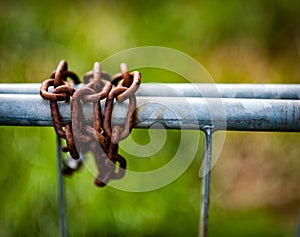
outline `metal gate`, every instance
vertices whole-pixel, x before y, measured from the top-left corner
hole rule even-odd
[[[261,131],[300,132],[300,85],[282,84],[161,84],[143,83],[136,95],[138,105],[143,107],[136,112],[135,128],[148,128],[155,123],[163,124],[166,129],[179,129],[200,130],[204,132],[206,138],[205,143],[204,174],[202,189],[201,212],[199,235],[203,237],[207,236],[210,188],[210,175],[213,138],[213,133],[220,130],[245,131]],[[39,95],[40,84],[0,84],[0,125],[35,126],[52,126],[52,120],[48,101],[43,100]],[[64,210],[64,192],[62,176],[58,174],[58,180],[61,226],[61,235],[66,237],[67,233]],[[127,104],[121,103],[116,105],[111,120],[119,122],[125,120]],[[72,120],[69,103],[60,103],[59,108],[64,124]],[[61,160],[60,141],[58,137],[57,144],[58,171],[61,170]],[[92,106],[87,105],[84,109],[86,117],[92,120],[93,116]],[[297,236],[300,236],[300,224],[299,222]],[[166,107],[170,108],[175,113],[171,113]],[[170,88],[162,91],[161,88]],[[180,115],[174,118],[174,114]],[[216,108],[213,112],[211,108]]]

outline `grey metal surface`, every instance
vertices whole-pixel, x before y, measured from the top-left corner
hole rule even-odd
[[[41,86],[41,82],[40,84],[38,83],[0,83],[0,93],[3,94],[38,94]]]
[[[137,128],[148,128],[155,123],[161,123],[166,127],[172,129],[200,129],[206,125],[213,125],[217,130],[260,131],[300,131],[300,101],[296,100],[273,100],[251,99],[236,99],[196,98],[164,97],[137,97],[138,107],[136,111],[137,116],[135,126]],[[52,121],[49,106],[49,101],[44,100],[38,95],[22,95],[0,94],[0,125],[44,126],[52,126]],[[127,103],[117,104],[114,109],[112,119],[113,123],[123,124],[127,113]],[[62,102],[58,104],[64,122],[68,122],[71,119],[69,103]],[[93,120],[92,105],[88,104],[84,106],[85,116],[87,120]]]
[[[272,99],[300,99],[300,85],[286,84],[203,84],[181,83],[172,83],[166,84],[156,83],[145,83],[141,85],[141,86],[137,94],[143,96],[174,96],[197,97],[208,97],[237,98],[249,98]]]
[[[299,211],[298,223],[297,230],[296,237],[300,237],[300,209]]]
[[[61,143],[61,139],[57,134],[56,136],[56,146],[57,166],[57,196],[59,211],[59,216],[60,236],[63,237],[67,237],[67,226],[65,210],[65,202],[64,183],[62,173],[62,158]]]
[[[211,84],[171,83],[166,84],[162,83],[143,83],[137,92],[137,96],[141,96],[180,97],[212,97],[235,98],[250,98],[273,99],[300,99],[300,85],[296,84]],[[41,84],[39,83],[0,83],[0,94],[38,94]]]
[[[204,168],[203,172],[204,171],[202,183],[202,189],[201,198],[202,196],[200,213],[199,237],[207,237],[208,227],[209,203],[210,201],[210,173],[211,167],[212,145],[212,135],[213,127],[209,126],[207,126],[203,128],[203,129],[205,133],[205,147]]]

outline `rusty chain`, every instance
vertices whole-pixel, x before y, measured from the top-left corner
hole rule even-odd
[[[67,61],[62,60],[59,64],[55,72],[51,74],[51,79],[45,80],[42,85],[40,91],[40,95],[45,99],[50,100],[50,106],[53,123],[54,128],[58,136],[66,140],[67,146],[63,147],[63,152],[69,152],[74,159],[78,159],[79,155],[77,150],[75,144],[72,133],[72,124],[70,123],[65,124],[65,130],[63,130],[62,125],[62,119],[60,115],[59,110],[58,101],[69,101],[75,92],[75,90],[67,81],[67,77],[71,78],[75,84],[79,84],[79,79],[76,74],[68,70]],[[54,85],[54,90],[51,92],[49,92],[49,87]]]
[[[135,93],[140,85],[141,79],[140,73],[136,71],[132,72],[128,71],[126,64],[120,64],[121,72],[113,76],[111,81],[109,74],[102,72],[100,63],[96,62],[93,70],[85,74],[83,79],[86,85],[82,88],[76,90],[73,86],[80,83],[78,76],[73,72],[68,70],[67,62],[62,60],[55,71],[51,75],[50,79],[45,80],[42,84],[40,91],[40,95],[45,99],[50,101],[51,114],[54,128],[58,136],[66,140],[66,145],[62,149],[63,152],[68,152],[76,165],[67,165],[64,170],[64,174],[70,175],[81,166],[84,159],[80,158],[90,151],[94,156],[97,168],[99,172],[95,180],[96,185],[102,187],[106,185],[111,179],[120,179],[125,175],[126,163],[125,158],[118,154],[119,141],[125,139],[130,133],[133,127],[135,119],[136,98]],[[115,124],[112,128],[112,115],[115,98],[118,104],[129,99],[127,117],[123,127],[119,124]],[[65,124],[63,130],[63,124],[62,117],[60,116],[58,103],[62,101],[70,101],[71,98],[71,122]],[[83,108],[86,103],[92,104],[94,113],[93,123],[85,121]],[[106,99],[103,115],[101,108],[101,100]],[[71,83],[67,82],[67,78],[71,78]],[[118,162],[119,168],[115,167]],[[50,92],[50,87],[54,88]]]

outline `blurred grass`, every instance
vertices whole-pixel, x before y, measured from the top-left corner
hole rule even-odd
[[[174,1],[33,1],[0,1],[0,82],[40,82],[48,77],[61,58],[67,59],[70,68],[82,75],[92,67],[94,61],[100,60],[127,48],[148,45],[155,45],[174,48],[190,55],[203,64],[212,75],[216,82],[251,83],[299,83],[299,53],[300,49],[299,12],[299,1],[236,1]],[[219,161],[213,171],[212,196],[209,229],[210,236],[295,236],[297,214],[300,202],[299,178],[299,134],[229,133]],[[100,189],[94,187],[90,173],[84,169],[66,182],[68,219],[71,236],[196,236],[199,216],[200,180],[197,176],[203,152],[200,145],[197,156],[184,175],[166,187],[148,193],[127,193],[110,188]],[[55,141],[53,128],[15,127],[0,127],[0,149],[2,160],[0,180],[0,236],[58,236],[58,222],[56,196]],[[157,167],[167,162],[178,139],[175,131],[170,131],[167,144],[157,158],[139,161],[133,157],[129,157],[129,168],[140,170]],[[171,73],[153,69],[142,69],[143,82],[183,82],[182,78]],[[143,140],[148,136],[145,130],[134,130],[133,138]]]

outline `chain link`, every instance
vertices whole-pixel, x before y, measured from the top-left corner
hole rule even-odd
[[[78,84],[79,80],[75,73],[68,71],[67,61],[61,60],[55,72],[50,76],[53,78],[44,81],[41,87],[40,94],[43,98],[50,101],[50,106],[53,123],[54,128],[58,136],[66,140],[67,146],[62,148],[64,152],[69,152],[74,159],[78,159],[79,155],[74,142],[72,131],[72,126],[70,122],[65,125],[65,130],[63,130],[62,125],[62,119],[59,110],[58,101],[69,101],[75,92],[75,89],[71,87],[69,83],[66,81],[69,76],[73,80],[74,84]],[[50,94],[49,89],[50,86],[54,86],[54,89]]]
[[[136,98],[135,94],[141,82],[141,75],[138,71],[129,72],[125,63],[120,65],[120,73],[114,75],[111,82],[109,74],[102,72],[100,63],[96,62],[92,71],[88,72],[84,76],[85,87],[76,90],[72,87],[80,83],[78,76],[73,72],[68,70],[67,62],[62,60],[55,71],[51,74],[50,79],[45,80],[42,84],[40,91],[40,95],[45,99],[50,101],[51,114],[54,128],[58,136],[66,140],[66,146],[62,147],[62,152],[69,152],[71,157],[69,163],[73,165],[67,165],[63,171],[65,175],[70,175],[76,170],[80,168],[83,161],[83,157],[89,150],[95,158],[98,174],[94,182],[97,186],[104,187],[111,179],[120,179],[125,175],[126,163],[125,158],[118,154],[119,141],[125,139],[130,133],[133,127],[135,119]],[[116,125],[112,126],[112,115],[115,98],[118,104],[129,99],[127,117],[123,127]],[[71,122],[65,124],[63,129],[62,117],[60,115],[58,102],[64,101],[68,102],[71,98]],[[86,122],[84,116],[83,108],[85,103],[92,103],[94,112],[93,123]],[[100,101],[106,99],[103,115],[102,113],[101,102]],[[50,86],[54,89],[50,92],[49,90]],[[72,80],[67,82],[67,77]],[[120,167],[115,167],[117,162]]]

